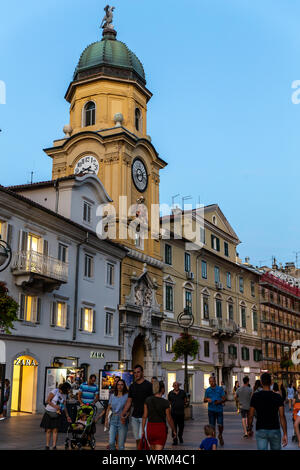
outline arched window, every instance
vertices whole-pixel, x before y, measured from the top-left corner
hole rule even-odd
[[[90,101],[85,104],[84,108],[83,125],[86,126],[91,126],[95,124],[95,117],[96,107],[94,102],[92,101]]]
[[[141,112],[139,108],[136,108],[135,111],[135,127],[137,131],[142,131],[142,116]]]

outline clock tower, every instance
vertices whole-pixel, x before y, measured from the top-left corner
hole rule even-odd
[[[162,278],[162,260],[160,254],[160,240],[151,238],[154,221],[151,216],[152,205],[159,205],[159,171],[166,166],[166,162],[160,157],[147,134],[147,105],[152,96],[151,92],[147,89],[144,68],[137,56],[123,42],[116,40],[117,34],[112,24],[112,15],[113,7],[105,7],[106,15],[103,20],[103,34],[102,39],[88,46],[82,53],[65,97],[70,104],[70,123],[64,127],[65,138],[54,141],[53,146],[44,150],[53,161],[52,179],[90,171],[98,176],[112,200],[116,213],[117,227],[115,241],[128,247],[128,256],[124,259],[122,269],[120,311],[120,343],[122,347],[119,360],[128,361],[128,366],[132,368],[134,362],[144,363],[146,377],[161,375],[160,366],[160,326],[163,319]],[[126,208],[142,203],[146,210],[147,227],[142,238],[138,233],[133,237],[120,237],[121,203],[126,197]],[[128,224],[134,218],[128,212]]]

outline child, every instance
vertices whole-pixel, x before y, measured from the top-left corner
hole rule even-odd
[[[212,426],[208,425],[207,424],[204,428],[205,435],[207,436],[201,443],[199,447],[200,450],[217,450],[217,444],[218,442],[216,438],[215,437],[215,430]]]
[[[84,429],[86,425],[88,416],[87,413],[83,412],[82,412],[79,419],[75,422],[73,426],[72,426],[75,431],[80,431]]]

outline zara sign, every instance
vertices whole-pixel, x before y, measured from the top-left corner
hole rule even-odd
[[[90,354],[90,358],[99,359],[104,359],[105,357],[104,353],[103,352],[91,351]]]

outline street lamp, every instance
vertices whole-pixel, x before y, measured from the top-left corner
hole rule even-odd
[[[0,272],[4,271],[7,268],[11,261],[12,257],[12,252],[10,247],[6,241],[0,239]]]
[[[188,308],[185,308],[184,311],[179,314],[177,320],[178,325],[184,330],[184,333],[188,334],[188,329],[193,326],[194,322],[194,317],[192,313],[191,312],[190,313]],[[187,395],[188,395],[189,391],[188,374],[188,366],[187,362],[188,360],[188,356],[187,352],[184,352],[184,390]]]

